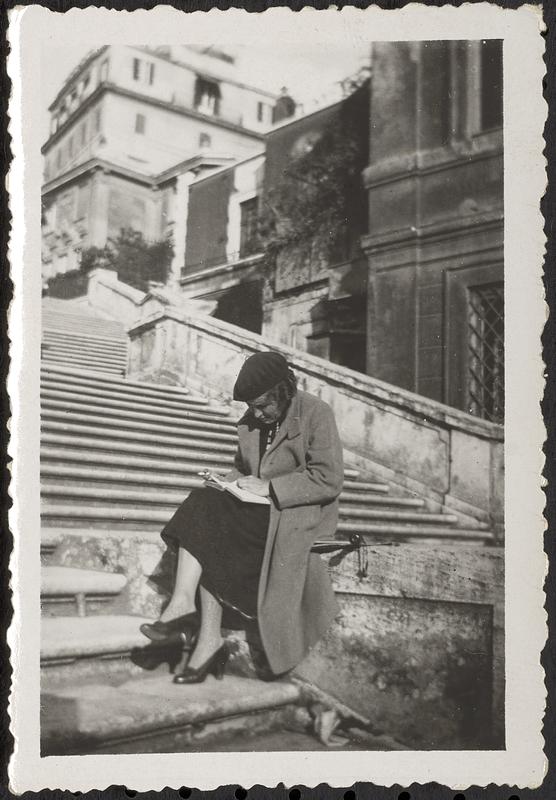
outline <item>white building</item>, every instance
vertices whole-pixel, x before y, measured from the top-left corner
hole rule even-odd
[[[51,120],[50,135],[43,148],[44,164],[43,209],[44,231],[43,264],[45,278],[77,268],[82,248],[93,245],[100,248],[123,228],[139,229],[147,239],[156,240],[172,230],[178,174],[187,182],[200,172],[260,153],[264,148],[263,134],[272,124],[277,96],[239,81],[235,57],[211,47],[178,46],[153,48],[109,45],[88,54],[68,78],[50,107]]]

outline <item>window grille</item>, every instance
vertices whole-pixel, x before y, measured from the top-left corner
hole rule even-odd
[[[504,304],[503,285],[502,282],[469,288],[468,293],[468,409],[471,414],[499,423],[503,421],[504,411]]]

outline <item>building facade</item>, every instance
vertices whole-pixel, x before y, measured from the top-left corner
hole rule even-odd
[[[365,294],[367,266],[360,242],[367,225],[367,196],[361,181],[361,172],[368,160],[368,122],[369,94],[368,81],[346,99],[301,118],[278,125],[266,134],[264,154],[198,178],[190,186],[185,254],[181,285],[188,296],[217,300],[215,316],[286,344],[364,372],[366,367]],[[262,230],[261,220],[273,207],[277,197],[286,195],[286,202],[303,192],[302,183],[296,183],[296,173],[311,158],[319,170],[319,161],[327,161],[328,151],[318,152],[331,132],[357,132],[357,180],[348,187],[349,211],[341,240],[331,252],[316,252],[313,240],[290,244],[279,253],[271,253]],[[309,198],[307,203],[318,212],[319,196]],[[321,177],[327,175],[325,165]]]
[[[502,42],[498,40],[400,43],[378,43],[373,46],[372,118],[369,165],[362,175],[369,199],[368,231],[362,241],[368,264],[367,326],[367,373],[492,421],[502,422],[504,395],[504,303]]]
[[[199,173],[262,151],[264,131],[272,125],[277,96],[238,81],[235,58],[213,48],[105,46],[87,56],[71,74],[50,107],[51,121],[50,137],[43,147],[44,163],[43,208],[43,267],[46,278],[79,267],[80,251],[87,246],[101,247],[124,227],[141,231],[147,240],[157,240],[173,230],[176,219],[172,212],[179,174],[185,174],[187,182]],[[183,212],[178,200],[176,212]]]
[[[343,101],[270,130],[265,137],[265,155],[196,179],[191,185],[182,286],[188,295],[218,299],[217,317],[267,335],[273,339],[493,421],[502,421],[504,404],[503,173],[502,44],[499,40],[376,43],[372,47],[372,79]],[[255,218],[272,202],[274,189],[298,167],[301,182],[304,162],[331,128],[347,134],[355,128],[365,139],[358,178],[345,185],[346,203],[337,223],[344,226],[344,243],[325,258],[312,247],[287,246],[272,259],[257,239]]]

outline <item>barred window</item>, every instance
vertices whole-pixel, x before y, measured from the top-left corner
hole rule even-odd
[[[468,409],[470,413],[493,422],[502,423],[504,415],[504,299],[502,282],[468,288]]]

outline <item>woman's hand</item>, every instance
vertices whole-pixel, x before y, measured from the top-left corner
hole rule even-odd
[[[245,490],[261,496],[269,496],[270,490],[270,485],[269,481],[265,481],[255,476],[250,475],[236,479],[238,487]]]

